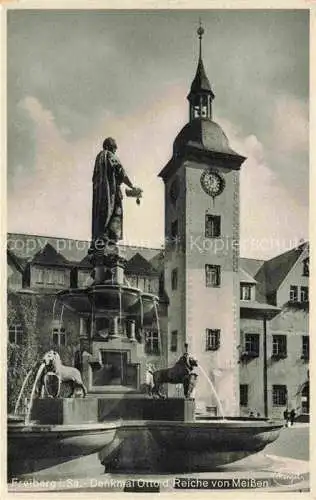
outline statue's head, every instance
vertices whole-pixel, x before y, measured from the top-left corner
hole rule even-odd
[[[53,369],[57,360],[59,359],[59,355],[56,351],[52,350],[50,350],[44,354],[42,361],[48,369]]]
[[[113,153],[115,153],[117,149],[117,144],[115,140],[113,138],[109,137],[103,141],[103,149],[106,150],[110,151]]]

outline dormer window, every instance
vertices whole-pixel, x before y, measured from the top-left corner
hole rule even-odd
[[[303,265],[303,276],[309,277],[309,257],[305,259],[304,258]]]
[[[37,283],[44,283],[44,270],[42,269],[37,269],[37,273],[36,280]]]
[[[290,287],[290,301],[293,302],[297,302],[298,300],[298,286],[292,285]]]
[[[47,284],[54,284],[53,272],[52,270],[48,270],[46,271],[47,279]]]
[[[252,292],[251,294],[252,289],[252,285],[250,284],[241,284],[240,287],[240,300],[249,301],[250,301],[252,297],[251,298]]]

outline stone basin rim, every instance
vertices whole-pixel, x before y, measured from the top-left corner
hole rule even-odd
[[[208,429],[236,429],[240,430],[253,429],[264,430],[279,429],[283,428],[284,424],[274,421],[258,421],[260,422],[252,421],[235,421],[229,420],[225,421],[217,420],[212,421],[208,420],[204,421],[189,421],[185,422],[181,421],[155,420],[130,420],[122,422],[121,427],[132,428],[146,427],[147,428],[159,428],[163,429],[168,428],[177,428]]]
[[[178,421],[156,420],[122,420],[85,423],[77,424],[42,424],[35,422],[31,422],[27,425],[23,422],[8,424],[9,431],[14,431],[26,433],[39,432],[47,433],[54,432],[99,431],[104,431],[114,429],[148,429],[148,430],[157,428],[163,430],[169,429],[216,430],[235,430],[246,431],[251,429],[260,432],[283,429],[283,423],[273,421],[267,422],[220,421],[216,420],[212,421],[192,421],[186,422]]]
[[[123,290],[121,291],[131,292],[142,296],[142,298],[150,298],[159,301],[159,297],[157,295],[147,292],[145,292],[140,289],[136,287],[131,287],[124,284],[115,284],[106,283],[102,284],[91,285],[87,287],[77,288],[69,288],[65,290],[61,290],[56,293],[56,297],[59,298],[73,294],[81,295],[92,293],[96,291],[99,292],[105,290],[112,290],[116,291]]]
[[[122,424],[120,420],[104,422],[96,422],[76,424],[42,424],[35,422],[31,422],[28,424],[22,423],[10,425],[9,423],[8,428],[10,432],[15,431],[25,433],[36,433],[40,432],[44,433],[63,432],[100,431],[101,432],[109,430],[115,430],[121,428]]]

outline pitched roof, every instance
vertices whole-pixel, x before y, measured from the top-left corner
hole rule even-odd
[[[11,261],[18,271],[23,272],[25,268],[26,263],[24,259],[18,257],[9,249],[7,249],[7,260],[10,261]]]
[[[248,258],[241,257],[240,260],[240,267],[245,271],[251,276],[254,278],[259,270],[263,265],[265,261],[263,260]]]
[[[57,265],[65,266],[66,265],[70,265],[69,261],[66,258],[56,251],[54,247],[48,243],[43,249],[36,253],[31,262],[34,264]]]
[[[243,283],[254,284],[258,283],[257,282],[252,276],[243,269],[240,266],[239,273],[239,281]]]
[[[164,250],[162,250],[154,256],[150,261],[151,265],[160,273],[163,273],[164,271]]]
[[[150,276],[158,276],[158,271],[139,253],[137,253],[127,262],[125,270],[126,274],[134,274]]]
[[[34,258],[34,256],[48,244],[49,244],[61,255],[69,262],[76,263],[82,262],[86,256],[91,242],[87,240],[79,240],[60,237],[54,237],[39,235],[35,235],[19,233],[8,233],[7,238],[7,244],[8,248],[13,254],[19,258],[29,262]],[[128,260],[138,252],[146,259],[149,260],[159,253],[161,249],[157,248],[127,245],[119,245],[122,256]]]
[[[82,268],[91,269],[93,267],[91,259],[91,256],[87,254],[79,263],[76,263],[77,267]]]
[[[191,85],[190,94],[192,93],[197,94],[201,92],[205,92],[209,94],[214,98],[215,97],[210,84],[208,77],[207,77],[203,62],[201,56],[199,59],[197,68],[196,73]]]
[[[294,248],[265,262],[263,268],[265,283],[265,290],[266,296],[276,291],[284,280],[287,275],[302,253],[307,247],[308,243],[306,242]]]

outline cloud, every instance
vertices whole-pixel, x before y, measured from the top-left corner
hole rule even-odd
[[[290,191],[285,188],[278,175],[272,167],[267,149],[261,141],[253,134],[244,136],[241,128],[227,120],[220,120],[221,125],[230,139],[230,144],[233,149],[247,158],[241,168],[240,179],[240,221],[241,255],[250,258],[270,258],[289,249],[296,245],[300,239],[308,239],[308,207],[298,202],[292,195]]]
[[[119,156],[132,182],[144,189],[144,197],[139,207],[134,200],[125,198],[124,239],[127,243],[158,247],[163,243],[164,231],[163,182],[156,176],[171,156],[172,145],[170,139],[175,136],[184,121],[182,106],[174,104],[181,103],[185,90],[176,86],[170,88],[161,96],[137,109],[134,114],[118,117],[108,112],[103,115],[102,119],[92,122],[89,135],[72,141],[58,128],[52,112],[33,96],[26,97],[20,104],[29,114],[35,126],[35,142],[36,146],[35,167],[32,171],[20,167],[18,173],[14,178],[13,189],[9,201],[9,227],[11,231],[17,231],[86,239],[90,239],[92,186],[91,181],[95,157],[105,136],[114,136],[119,146]]]
[[[134,200],[125,198],[124,241],[132,245],[159,246],[163,243],[164,225],[164,209],[163,182],[156,176],[171,156],[172,142],[186,119],[182,105],[185,88],[174,86],[151,102],[147,102],[134,113],[119,117],[106,113],[100,120],[93,123],[88,136],[71,141],[58,129],[52,112],[46,108],[33,96],[26,97],[20,104],[27,110],[35,125],[36,135],[36,159],[33,173],[28,172],[20,165],[9,207],[9,230],[84,239],[89,239],[91,223],[91,179],[95,157],[105,136],[115,136],[119,147],[119,156],[132,181],[144,189],[144,197],[139,207]],[[240,198],[242,254],[249,257],[267,258],[282,252],[307,235],[307,208],[300,205],[291,197],[269,165],[263,145],[255,135],[243,136],[242,130],[231,121],[220,120],[221,125],[229,137],[231,146],[238,152],[245,155],[247,159],[241,170],[241,194]],[[279,117],[286,102],[281,100],[275,116]],[[303,147],[303,135],[297,139],[295,147]],[[292,111],[300,111],[300,106],[292,102]],[[287,142],[283,141],[283,146],[293,147]],[[285,137],[291,136],[287,130]],[[296,125],[291,125],[293,131]]]
[[[272,134],[276,151],[283,153],[284,152],[290,153],[293,152],[304,152],[308,149],[309,139],[308,107],[307,103],[293,96],[285,95],[283,96],[277,96],[275,100],[272,128]]]

